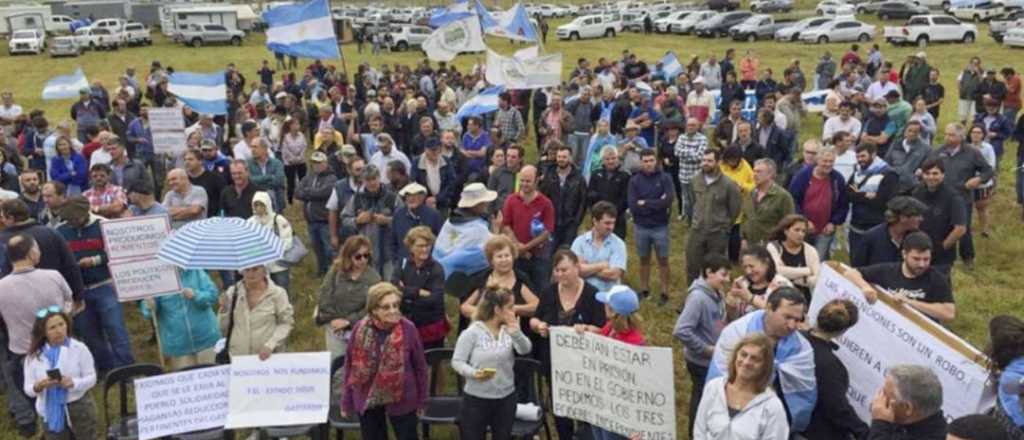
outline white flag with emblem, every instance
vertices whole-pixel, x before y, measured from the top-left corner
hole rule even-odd
[[[462,19],[451,22],[433,31],[429,37],[423,42],[422,47],[431,61],[452,61],[459,53],[470,52],[480,52],[486,48],[483,41],[479,19],[476,14]]]

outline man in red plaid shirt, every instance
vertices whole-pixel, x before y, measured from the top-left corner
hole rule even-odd
[[[99,216],[110,219],[123,217],[128,205],[126,193],[122,187],[110,183],[110,177],[114,172],[108,164],[96,164],[90,168],[90,180],[91,188],[82,194],[89,200],[91,211]]]

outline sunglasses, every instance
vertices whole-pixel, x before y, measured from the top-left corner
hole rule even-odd
[[[361,254],[356,254],[352,256],[353,260],[362,260],[369,259],[371,255],[368,253],[359,253]]]
[[[37,318],[43,318],[52,313],[61,313],[61,308],[56,305],[53,305],[48,307],[39,309],[36,313]]]

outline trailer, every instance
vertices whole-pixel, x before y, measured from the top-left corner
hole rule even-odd
[[[57,0],[50,0],[46,2],[51,8],[53,14],[66,15],[78,19],[84,19],[88,18],[94,21],[106,18],[115,18],[127,20],[132,20],[132,5],[130,1],[126,0],[77,0],[73,1]]]
[[[204,6],[182,5],[168,5],[161,9],[161,23],[162,33],[169,36],[186,29],[192,24],[220,24],[231,30],[252,31],[257,24],[259,18],[249,5],[222,5]]]
[[[28,29],[45,29],[50,20],[52,14],[51,9],[47,6],[23,4],[14,4],[0,7],[0,35],[9,35],[13,30]]]

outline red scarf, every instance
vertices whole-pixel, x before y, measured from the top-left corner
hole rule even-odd
[[[380,344],[377,331],[386,331],[388,326],[369,315],[359,327],[353,339],[352,356],[348,384],[367,392],[366,406],[362,410],[401,401],[403,396],[405,358],[404,335],[403,326],[399,323],[391,327],[390,335]]]

